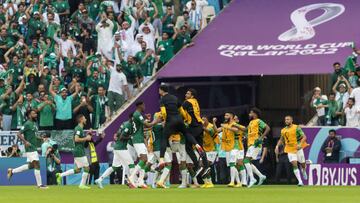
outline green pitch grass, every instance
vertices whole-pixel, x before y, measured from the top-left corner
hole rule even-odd
[[[188,203],[196,203],[200,202],[211,203],[235,202],[258,203],[319,203],[323,202],[330,203],[360,203],[360,187],[304,187],[300,188],[296,186],[263,186],[251,188],[227,188],[224,186],[217,186],[211,189],[179,189],[175,188],[167,189],[129,189],[124,186],[106,186],[101,190],[94,186],[89,190],[81,190],[74,186],[55,186],[51,187],[47,190],[40,190],[35,187],[29,186],[16,186],[6,187],[2,186],[0,189],[0,202],[23,203],[65,203],[69,202],[74,203],[112,203],[121,202],[126,203],[130,202],[143,203],[171,203],[175,202]]]

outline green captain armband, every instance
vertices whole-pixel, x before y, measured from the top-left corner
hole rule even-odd
[[[260,139],[256,139],[254,143],[254,147],[260,147],[260,145],[264,142]]]

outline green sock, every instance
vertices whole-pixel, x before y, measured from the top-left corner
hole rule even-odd
[[[146,165],[144,170],[146,171],[144,172],[149,172],[150,170],[150,166],[148,165]]]
[[[138,166],[142,169],[144,169],[146,164],[143,160],[141,160],[138,162]]]

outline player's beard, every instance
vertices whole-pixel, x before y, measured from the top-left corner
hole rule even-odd
[[[229,123],[229,120],[231,119],[226,119],[225,117],[224,123]]]

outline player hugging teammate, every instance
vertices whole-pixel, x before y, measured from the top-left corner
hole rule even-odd
[[[217,161],[219,146],[226,154],[226,162],[230,170],[230,180],[229,187],[238,187],[260,185],[266,180],[266,176],[261,173],[252,162],[261,154],[263,140],[270,132],[269,126],[260,119],[260,110],[256,108],[251,109],[249,114],[250,122],[247,127],[241,125],[238,117],[233,112],[225,112],[223,122],[219,125],[218,118],[212,118],[212,124],[206,116],[201,117],[200,106],[196,98],[197,92],[193,88],[186,91],[184,103],[180,103],[177,97],[170,94],[167,86],[163,85],[159,89],[160,98],[160,111],[153,115],[145,114],[145,104],[141,101],[136,102],[136,110],[129,115],[129,119],[122,123],[115,135],[114,156],[112,165],[95,181],[99,188],[103,188],[103,180],[122,166],[125,172],[127,183],[130,188],[148,188],[148,183],[154,188],[168,188],[173,155],[176,155],[181,176],[181,183],[178,188],[198,187],[207,188],[214,188],[211,178],[211,166]],[[285,123],[286,127],[282,129],[280,138],[274,152],[278,153],[279,145],[284,145],[284,151],[287,153],[299,186],[303,185],[302,178],[307,179],[305,159],[303,149],[308,146],[305,135],[299,126],[294,124],[292,116],[285,116]],[[28,120],[21,129],[18,135],[25,146],[28,163],[15,169],[8,169],[8,176],[9,180],[14,174],[33,168],[38,188],[48,188],[42,184],[39,167],[39,161],[35,146],[37,141],[36,112],[32,110],[27,112]],[[90,189],[86,184],[89,172],[89,164],[85,154],[85,143],[92,139],[91,134],[86,134],[83,129],[87,121],[83,115],[77,115],[77,125],[74,130],[74,137],[75,147],[73,152],[75,168],[56,175],[59,186],[63,177],[82,172],[82,176],[79,189]],[[204,185],[200,186],[198,182],[199,177],[203,180]],[[245,154],[244,140],[245,136],[247,140]],[[300,163],[300,170],[297,164]],[[259,178],[255,179],[254,174]]]

